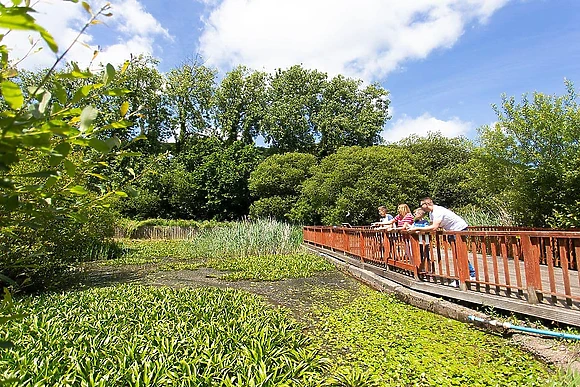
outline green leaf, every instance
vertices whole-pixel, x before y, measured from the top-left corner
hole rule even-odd
[[[19,175],[19,176],[23,177],[46,178],[50,177],[55,176],[57,175],[56,171],[50,170],[44,170],[42,171],[32,172]]]
[[[105,84],[107,84],[111,82],[114,79],[115,75],[115,70],[114,66],[109,63],[106,66],[105,77],[105,81],[104,79]]]
[[[55,80],[54,86],[54,90],[55,95],[58,100],[62,105],[66,105],[67,99],[67,95],[65,90],[60,82],[56,81]]]
[[[79,128],[82,132],[86,132],[92,124],[93,122],[96,118],[98,113],[97,109],[89,105],[84,108],[81,113],[80,118],[80,123]]]
[[[110,148],[108,144],[104,141],[94,137],[89,140],[89,146],[102,153],[109,153],[111,149]]]
[[[106,142],[110,149],[112,149],[115,147],[120,148],[121,144],[121,142],[117,136],[114,136],[106,140]]]
[[[125,95],[131,92],[131,90],[124,88],[114,88],[116,89],[112,89],[105,92],[105,95],[112,96],[120,96]]]
[[[71,146],[70,144],[66,142],[62,142],[54,148],[53,153],[50,157],[49,160],[49,164],[52,168],[53,167],[57,165],[69,154],[71,150]]]
[[[138,191],[133,187],[129,185],[129,186],[126,187],[125,190],[130,197],[137,197],[138,195]]]
[[[128,197],[128,194],[122,191],[115,191],[115,195],[122,197]]]
[[[34,18],[27,13],[31,11],[31,9],[26,7],[12,7],[6,8],[4,7],[0,16],[0,28],[3,28],[11,30],[30,30],[37,31],[53,52],[58,52],[58,47],[53,37],[42,27],[36,23]]]
[[[103,129],[120,129],[130,127],[133,123],[132,121],[126,120],[119,120],[121,121],[114,122],[110,124],[103,127]]]
[[[147,138],[145,134],[141,134],[138,136],[133,139],[132,138],[132,142],[134,142],[142,140],[146,140]]]
[[[127,60],[126,60],[123,65],[120,71],[120,73],[121,75],[125,73],[125,72],[129,66],[130,62]]]
[[[41,27],[40,27],[36,29],[40,34],[51,50],[56,53],[58,50],[58,46],[55,41],[51,34],[43,28]]]
[[[93,14],[92,10],[89,4],[88,3],[83,1],[82,4],[83,8],[92,16]]]
[[[86,195],[88,192],[84,187],[80,185],[76,185],[68,189],[68,191],[74,194],[79,195]]]
[[[58,181],[57,177],[53,176],[49,178],[48,178],[45,183],[44,185],[45,189],[47,189],[51,187]]]
[[[69,177],[74,177],[76,173],[76,166],[74,163],[67,159],[64,159],[63,164],[65,168],[66,172]]]
[[[88,220],[87,216],[81,213],[75,212],[73,213],[69,213],[68,216],[78,221],[79,222],[84,223],[88,221]]]
[[[3,97],[10,107],[11,109],[18,110],[23,105],[24,99],[22,92],[19,86],[13,82],[9,81],[4,81],[1,83],[2,93]]]
[[[92,89],[94,87],[91,85],[87,85],[80,87],[75,93],[70,103],[77,103],[82,99],[86,97]]]

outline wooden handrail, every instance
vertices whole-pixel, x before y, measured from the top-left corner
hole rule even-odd
[[[411,232],[400,230],[378,230],[370,228],[349,228],[326,226],[308,226],[303,229],[305,242],[345,253],[362,261],[407,273],[418,281],[449,283],[459,281],[461,290],[490,293],[494,295],[523,299],[532,304],[551,302],[565,303],[570,306],[580,301],[580,231],[523,228],[477,227],[471,227],[466,231]],[[471,263],[475,271],[475,278],[470,278],[469,267]]]

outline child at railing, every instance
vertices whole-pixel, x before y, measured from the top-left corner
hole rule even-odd
[[[387,213],[387,209],[385,206],[381,206],[377,208],[381,219],[379,222],[375,222],[371,223],[372,228],[383,229],[390,229],[391,227],[391,221],[393,218],[393,216]]]
[[[421,260],[421,268],[423,271],[426,269],[426,265],[429,259],[429,245],[430,243],[429,234],[419,234],[419,245]],[[426,214],[422,208],[418,208],[413,211],[414,219],[413,224],[405,224],[403,229],[408,229],[412,227],[419,228],[425,227],[429,225],[429,221],[424,218]],[[434,268],[431,268],[431,271],[434,271]]]
[[[414,219],[409,207],[407,204],[399,204],[397,210],[398,214],[391,220],[384,223],[389,225],[393,224],[393,228],[404,228],[408,225],[412,224]]]

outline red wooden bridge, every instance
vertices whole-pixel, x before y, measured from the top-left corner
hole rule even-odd
[[[304,242],[312,248],[372,271],[386,278],[418,291],[430,294],[492,307],[576,326],[580,325],[580,232],[530,228],[481,226],[471,227],[466,231],[409,232],[400,230],[376,230],[366,227],[347,228],[343,227],[313,226],[303,228]],[[475,277],[470,277],[469,262],[475,270]]]

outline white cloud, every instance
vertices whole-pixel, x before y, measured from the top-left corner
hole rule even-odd
[[[200,51],[208,63],[226,69],[241,63],[257,69],[285,68],[297,63],[328,72],[332,75],[340,73],[369,80],[381,79],[407,60],[423,59],[436,49],[450,47],[459,39],[466,25],[475,21],[483,23],[497,10],[510,0],[418,0],[405,2],[397,0],[267,0],[224,0],[218,3],[205,21],[205,28],[200,39]],[[209,0],[199,0],[211,5]]]
[[[474,128],[472,122],[465,122],[456,117],[446,121],[438,119],[425,112],[424,114],[419,117],[413,118],[405,116],[392,124],[390,128],[385,129],[381,134],[382,138],[388,142],[395,142],[411,135],[425,136],[430,132],[439,132],[446,137],[455,137],[463,135],[467,135],[470,130]]]
[[[153,54],[155,38],[172,39],[168,31],[149,13],[145,11],[138,0],[111,0],[111,17],[100,16],[99,19],[106,24],[92,26],[80,37],[79,42],[70,50],[65,59],[67,61],[75,61],[84,66],[88,65],[96,49],[100,51],[95,63],[107,63],[118,64],[124,62],[130,55]],[[90,17],[80,4],[58,0],[42,0],[33,7],[38,11],[34,16],[39,24],[48,30],[55,39],[59,47],[59,54],[63,52],[76,37]],[[30,48],[29,35],[35,40],[39,38],[38,34],[25,31],[13,31],[2,41],[14,50],[10,55],[12,60],[22,58]],[[52,66],[57,55],[51,52],[41,39],[37,47],[44,47],[41,51],[29,56],[19,66],[32,69]],[[97,11],[107,2],[104,0],[91,1],[93,12]],[[109,35],[106,43],[99,41],[97,37],[99,32]]]

